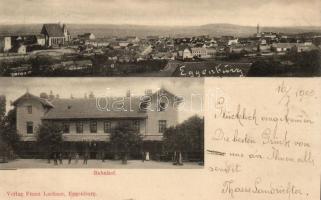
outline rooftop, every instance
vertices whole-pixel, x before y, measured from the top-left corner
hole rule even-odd
[[[51,37],[64,37],[63,27],[59,24],[45,24],[44,23],[43,28],[41,32],[43,33],[44,31],[48,33],[47,34]]]
[[[106,118],[148,118],[145,112],[139,110],[139,102],[137,98],[132,98],[130,101],[129,98],[124,98],[123,104],[119,102],[122,102],[120,98],[101,98],[101,100],[94,98],[81,99],[56,99],[52,101],[54,108],[49,110],[43,118],[44,119],[71,119]],[[97,106],[100,105],[101,107]]]
[[[52,97],[54,98],[45,97],[41,98],[27,92],[12,103],[15,107],[22,101],[32,99],[40,102],[44,106],[49,108],[43,117],[43,119],[51,120],[70,119],[81,119],[118,118],[128,119],[129,118],[147,118],[147,114],[143,108],[142,110],[141,103],[145,101],[143,101],[141,96],[136,96],[116,97],[101,97],[96,98],[92,96],[84,98],[58,98]],[[155,93],[148,93],[147,95],[153,98],[157,95],[162,95],[169,94],[167,95],[176,96],[164,89],[161,89]]]

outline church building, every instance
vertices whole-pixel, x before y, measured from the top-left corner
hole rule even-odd
[[[44,24],[42,28],[41,33],[42,34],[45,36],[45,43],[47,47],[61,46],[65,44],[66,43],[71,41],[71,36],[65,24],[62,24],[58,23],[56,24]]]

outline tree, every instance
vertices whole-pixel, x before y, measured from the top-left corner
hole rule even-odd
[[[247,76],[252,77],[259,77],[278,76],[285,76],[286,74],[293,73],[294,69],[295,68],[289,68],[279,63],[281,62],[276,61],[272,58],[268,58],[270,59],[259,60],[254,62],[251,67],[247,74]]]
[[[11,157],[11,160],[13,157],[13,153],[18,151],[19,146],[20,138],[19,134],[17,133],[16,124],[16,109],[14,109],[9,111],[7,115],[4,116],[0,122],[0,137],[1,143],[0,145],[3,152]]]
[[[2,60],[1,62],[0,60],[0,76],[10,76],[10,67],[9,63]]]
[[[6,142],[10,149],[16,151],[18,150],[20,138],[19,134],[17,133],[16,122],[16,109],[13,109],[8,112],[8,113],[3,119],[1,125],[0,135],[4,142]]]
[[[50,57],[51,56],[38,56],[34,58],[31,58],[29,62],[31,63],[32,71],[32,76],[34,76],[45,75],[43,74],[49,72],[43,69],[45,68],[43,67],[53,65],[56,61],[55,59]]]
[[[181,164],[181,161],[179,161],[179,156],[180,158],[182,153],[186,153],[186,155],[190,154],[194,154],[193,157],[196,154],[200,154],[197,156],[199,161],[203,161],[204,143],[204,119],[197,116],[192,116],[181,124],[180,124],[175,127],[171,127],[165,130],[164,135],[164,149],[169,152],[174,152],[175,162],[177,164]]]
[[[123,164],[127,164],[127,160],[129,152],[135,148],[133,147],[136,147],[142,144],[142,138],[140,134],[134,129],[131,123],[127,122],[122,122],[117,125],[117,127],[111,132],[110,142],[114,150],[121,155],[122,161]]]
[[[297,61],[297,63],[299,66],[302,72],[308,75],[313,76],[320,76],[321,74],[321,54],[320,50],[311,50],[313,51],[303,52],[296,57]]]
[[[243,52],[238,53],[236,52],[229,52],[231,53],[227,53],[227,60],[237,60],[241,59],[244,55]]]
[[[0,120],[1,122],[4,118],[6,113],[6,96],[4,95],[0,95]]]
[[[192,152],[196,153],[197,152],[201,152],[201,155],[203,155],[204,147],[204,119],[199,117],[200,116],[193,116],[191,117],[182,123],[181,128],[182,131],[184,131],[186,139],[184,140],[188,143],[185,145],[187,153],[188,152]]]
[[[0,162],[7,162],[7,156],[8,154],[7,145],[0,136]]]
[[[104,56],[105,55],[101,55],[97,54],[99,55],[94,55],[92,59],[91,58],[93,65],[92,70],[92,74],[95,75],[99,75],[104,71],[102,70],[106,67],[106,63],[108,62],[108,57]]]
[[[289,61],[294,64],[290,66],[287,65],[272,59],[259,60],[253,63],[253,64],[248,72],[247,76],[253,77],[280,76],[320,76],[321,72],[321,55],[320,50],[311,50],[313,51],[302,52],[290,51],[286,53],[287,54],[279,58],[285,61]]]
[[[6,147],[7,146],[3,139],[3,132],[2,132],[4,128],[4,121],[5,113],[6,103],[5,96],[1,95],[0,96],[0,158],[3,158],[4,161],[6,161],[6,155],[5,155],[7,150]]]
[[[63,136],[62,138],[63,131],[62,126],[59,126],[58,124],[50,122],[46,122],[44,123],[38,127],[37,134],[37,142],[39,147],[41,148],[42,152],[46,153],[47,155],[53,152],[55,152],[60,151],[63,141]]]

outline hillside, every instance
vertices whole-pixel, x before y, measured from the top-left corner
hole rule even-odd
[[[87,32],[92,32],[98,37],[105,37],[116,36],[120,37],[127,36],[132,36],[145,37],[150,35],[171,36],[184,36],[207,35],[216,36],[218,37],[223,35],[242,36],[248,36],[254,34],[256,31],[256,26],[242,26],[230,24],[210,24],[199,26],[177,26],[173,27],[167,26],[153,26],[131,25],[112,25],[108,24],[104,25],[96,24],[68,24],[68,28],[73,36]],[[37,34],[41,31],[42,24],[28,24],[24,25],[0,25],[0,35],[8,35],[31,34]],[[321,33],[321,27],[262,27],[262,31],[266,31],[279,32],[290,34],[296,34],[309,32],[316,33]]]

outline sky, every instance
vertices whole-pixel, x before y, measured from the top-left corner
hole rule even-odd
[[[55,95],[58,94],[60,98],[70,98],[71,94],[75,98],[84,98],[85,94],[94,93],[95,97],[107,97],[111,96],[120,97],[124,97],[129,89],[134,97],[144,95],[145,91],[149,89],[155,92],[162,87],[174,94],[185,99],[185,103],[182,106],[179,112],[179,121],[181,122],[196,114],[202,116],[203,116],[202,106],[204,92],[203,83],[203,79],[166,78],[158,78],[160,79],[152,78],[31,78],[6,78],[4,77],[0,79],[0,95],[5,95],[6,97],[7,113],[12,107],[10,102],[12,102],[27,92],[27,91],[32,94],[38,96],[43,92],[49,94],[51,90]]]
[[[259,23],[265,26],[321,26],[321,0],[0,0],[0,24],[16,24],[57,22],[72,23],[99,24],[122,24],[182,26],[210,24],[213,23],[225,23],[254,26]]]

